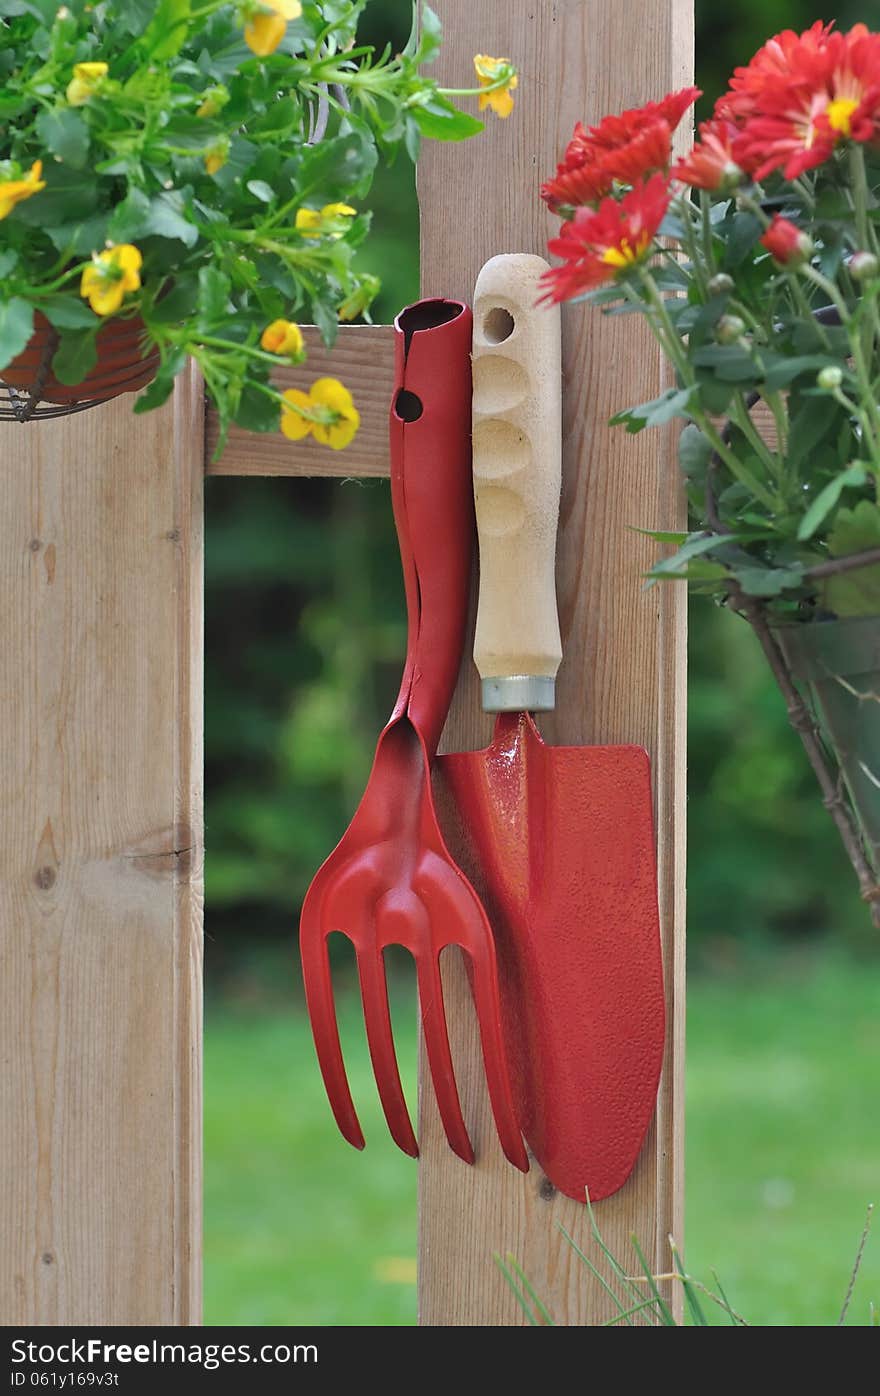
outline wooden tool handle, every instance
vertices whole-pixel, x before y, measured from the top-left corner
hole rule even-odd
[[[555,586],[555,559],[561,475],[561,356],[559,307],[536,307],[540,276],[548,269],[545,260],[525,253],[492,257],[482,268],[475,289],[473,339],[473,474],[480,561],[480,582],[474,656],[483,684],[483,708],[490,712],[552,709],[561,649]]]

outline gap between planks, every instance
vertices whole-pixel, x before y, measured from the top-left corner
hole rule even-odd
[[[352,478],[387,477],[390,472],[388,452],[388,414],[394,379],[394,326],[342,326],[333,349],[326,349],[315,326],[302,327],[309,359],[304,364],[283,368],[272,379],[281,392],[292,387],[307,389],[310,383],[323,376],[338,377],[352,393],[362,421],[353,443],[339,453],[309,438],[294,443],[279,433],[254,433],[233,425],[221,459],[213,460],[220,432],[216,410],[209,404],[206,414],[206,473],[210,475],[261,476],[324,476]]]

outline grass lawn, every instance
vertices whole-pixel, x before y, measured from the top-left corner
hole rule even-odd
[[[761,960],[747,975],[728,979],[694,978],[689,988],[686,1260],[690,1271],[710,1284],[714,1266],[734,1307],[757,1325],[834,1325],[838,1318],[868,1201],[880,1201],[880,1114],[877,1091],[880,1056],[880,966],[816,957]],[[343,1005],[343,1043],[369,1147],[361,1155],[342,1142],[330,1115],[314,1059],[308,1025],[299,1006],[270,997],[250,1005],[209,1004],[206,1046],[206,1322],[210,1324],[401,1325],[414,1323],[416,1169],[391,1143],[380,1112],[353,997]],[[848,1323],[868,1324],[870,1299],[880,1304],[880,1221],[852,1300]],[[396,1024],[402,1067],[410,1083],[414,1074],[415,1040],[412,996],[403,985]]]

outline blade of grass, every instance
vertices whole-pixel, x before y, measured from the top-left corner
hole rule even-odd
[[[845,1321],[858,1275],[861,1267],[863,1256],[871,1225],[874,1208],[873,1202],[868,1207],[865,1221],[845,1298],[837,1326],[843,1326]]]
[[[637,1237],[633,1234],[630,1239],[649,1286],[656,1302],[659,1316],[663,1326],[678,1326],[670,1309],[663,1297],[655,1281],[649,1265],[640,1247]]]
[[[496,1253],[494,1258],[504,1278],[513,1292],[516,1299],[532,1326],[540,1326],[531,1309],[525,1296],[519,1288],[504,1259]],[[508,1260],[513,1260],[513,1256],[508,1256]]]
[[[607,1260],[614,1274],[628,1293],[630,1297],[640,1301],[641,1295],[631,1279],[605,1243],[597,1223],[589,1196],[588,1190],[586,1196],[586,1203],[592,1236],[597,1245]]]
[[[636,1314],[649,1308],[656,1308],[656,1299],[650,1298],[637,1305],[634,1306],[613,1318],[606,1321],[602,1326],[614,1326],[625,1320],[629,1323],[629,1326],[633,1326],[629,1321],[631,1315]]]
[[[718,1297],[721,1302],[721,1306],[728,1315],[731,1323],[735,1326],[749,1326],[746,1320],[733,1309],[727,1297],[717,1273],[713,1269],[712,1275],[718,1290]]]
[[[668,1239],[675,1269],[682,1286],[692,1320],[696,1326],[708,1326],[708,1321],[699,1300],[698,1294],[685,1270],[677,1247],[671,1235]]]
[[[617,1318],[609,1322],[616,1322],[620,1319],[625,1318],[628,1312],[634,1312],[634,1310],[627,1311],[610,1285],[592,1261],[578,1245],[562,1223],[557,1223],[559,1230],[571,1248],[581,1261],[586,1265],[590,1272],[617,1307],[619,1312]],[[640,1304],[636,1307],[640,1309],[645,1306]],[[633,1326],[628,1319],[627,1320],[628,1326]]]
[[[532,1301],[545,1326],[556,1326],[555,1322],[544,1304],[530,1283],[524,1272],[514,1257],[509,1255],[508,1260],[515,1270],[520,1282]]]

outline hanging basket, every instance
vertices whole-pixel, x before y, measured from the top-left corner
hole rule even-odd
[[[94,367],[78,384],[63,384],[52,374],[52,361],[59,344],[59,334],[44,316],[36,312],[34,332],[26,348],[0,372],[0,419],[12,419],[22,422],[66,415],[93,407],[123,394],[140,390],[153,380],[159,364],[159,355],[155,350],[142,354],[144,323],[139,317],[109,321],[96,335],[98,360]]]

